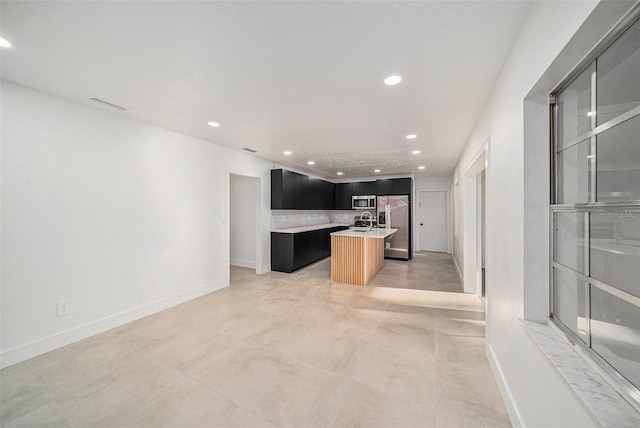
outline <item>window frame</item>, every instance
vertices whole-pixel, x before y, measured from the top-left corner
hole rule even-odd
[[[549,93],[550,160],[549,241],[549,319],[580,347],[602,370],[612,384],[630,404],[640,411],[640,385],[634,385],[591,348],[591,288],[595,287],[613,296],[630,303],[640,311],[640,298],[611,285],[591,277],[591,241],[590,237],[591,221],[591,212],[608,212],[618,209],[627,209],[640,215],[640,199],[621,201],[598,201],[597,188],[597,168],[596,159],[598,135],[629,120],[640,117],[640,105],[632,108],[599,125],[597,123],[597,59],[608,49],[629,29],[634,25],[640,25],[640,14],[638,10],[629,16],[595,48]],[[559,140],[559,95],[589,68],[593,69],[591,75],[591,111],[596,113],[591,115],[591,126],[589,130],[565,142]],[[590,139],[590,183],[588,201],[576,203],[557,203],[559,192],[559,153],[582,142]],[[555,214],[562,213],[584,213],[584,273],[575,271],[571,268],[556,262]],[[558,313],[554,271],[566,272],[584,287],[585,302],[584,311],[586,319],[586,341],[553,314]]]

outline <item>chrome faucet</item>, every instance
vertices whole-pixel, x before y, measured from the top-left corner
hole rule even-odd
[[[365,211],[361,214],[360,219],[362,222],[363,220],[363,216],[366,214],[368,214],[370,223],[369,230],[372,230],[373,228],[373,216],[370,212],[366,211]]]

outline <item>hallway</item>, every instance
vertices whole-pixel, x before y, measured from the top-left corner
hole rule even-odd
[[[433,426],[444,427],[511,426],[485,355],[484,309],[476,296],[463,293],[449,254],[418,253],[412,262],[386,261],[384,269],[365,287],[331,282],[329,258],[293,274],[269,273],[258,276],[248,269],[232,267],[229,287],[8,368],[1,371],[1,425],[5,427],[41,425],[82,427],[101,426],[143,427],[170,426],[338,426]]]

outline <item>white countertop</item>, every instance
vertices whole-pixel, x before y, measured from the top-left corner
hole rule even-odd
[[[350,225],[345,224],[329,223],[331,224],[326,224],[310,226],[299,227],[284,229],[277,230],[273,230],[270,232],[283,233],[298,233],[317,230],[335,227],[339,227],[342,226],[347,227]]]
[[[329,235],[334,236],[346,236],[351,237],[374,238],[383,239],[391,235],[397,231],[397,229],[375,228],[369,231],[368,228],[352,228],[352,229],[334,232]]]

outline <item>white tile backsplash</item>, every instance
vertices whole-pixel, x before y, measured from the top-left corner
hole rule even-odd
[[[333,223],[350,225],[354,223],[355,216],[359,218],[362,211],[358,210],[350,211],[340,211],[294,210],[271,210],[271,230],[276,230]]]

